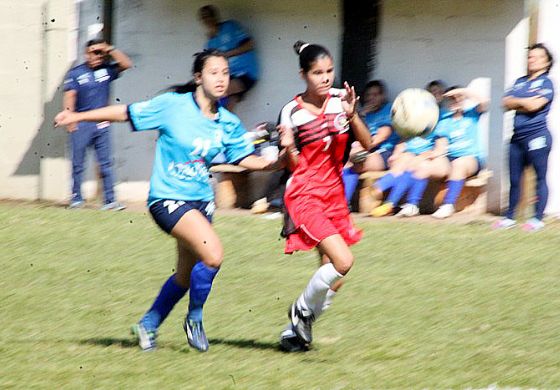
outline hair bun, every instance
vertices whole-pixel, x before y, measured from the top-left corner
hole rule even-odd
[[[310,45],[310,44],[301,40],[298,40],[293,46],[294,50],[297,55],[300,55],[303,50]]]

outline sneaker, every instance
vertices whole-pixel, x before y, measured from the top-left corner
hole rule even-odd
[[[79,209],[84,207],[85,203],[83,200],[72,200],[67,207],[67,209]]]
[[[262,198],[255,201],[252,206],[251,211],[252,214],[262,214],[267,212],[269,207],[269,203],[267,202],[267,198]]]
[[[380,217],[390,215],[393,213],[393,209],[394,205],[390,202],[386,202],[377,207],[376,207],[371,211],[370,215],[373,217]]]
[[[304,352],[309,350],[308,345],[303,343],[297,336],[293,329],[292,325],[290,323],[285,330],[281,333],[280,338],[280,349],[286,352]]]
[[[143,351],[151,351],[156,349],[157,343],[156,345],[157,332],[146,329],[141,322],[136,324],[131,327],[131,333],[137,337],[138,343],[140,347]]]
[[[544,228],[545,224],[540,220],[536,218],[532,218],[528,220],[522,225],[522,229],[527,232],[533,232],[538,231]]]
[[[292,324],[292,328],[294,332],[301,342],[309,345],[312,341],[312,325],[314,321],[314,317],[313,313],[309,310],[303,310],[299,307],[295,301],[291,306],[288,312],[288,316],[290,319]]]
[[[505,230],[510,229],[516,226],[516,221],[512,219],[508,218],[503,218],[493,223],[492,228],[492,229],[497,230]]]
[[[439,219],[444,219],[450,217],[455,211],[454,206],[451,204],[444,204],[439,207],[437,211],[435,211],[432,215],[432,217]]]
[[[126,209],[126,206],[118,202],[114,201],[114,202],[107,203],[103,205],[100,209],[100,210],[105,211],[120,211]]]
[[[400,211],[395,215],[398,217],[411,217],[419,215],[419,209],[417,205],[407,203],[407,204],[403,205],[403,206]]]
[[[203,327],[202,322],[193,321],[186,318],[183,324],[183,327],[187,337],[187,341],[190,346],[196,349],[201,352],[206,352],[209,348],[209,344]]]

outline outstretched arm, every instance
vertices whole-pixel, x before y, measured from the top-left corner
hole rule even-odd
[[[57,114],[54,120],[55,123],[55,127],[64,126],[68,126],[78,122],[85,121],[99,122],[103,121],[118,122],[123,122],[128,120],[127,107],[126,105],[112,105],[109,106],[93,110],[81,112],[74,112],[67,110],[65,110]]]

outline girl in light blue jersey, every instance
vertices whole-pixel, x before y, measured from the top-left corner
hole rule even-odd
[[[116,105],[80,113],[65,111],[58,114],[55,119],[56,126],[61,126],[83,121],[130,121],[134,131],[159,130],[148,201],[149,209],[156,223],[177,241],[178,257],[176,271],[163,285],[159,294],[151,307],[133,328],[143,351],[156,348],[157,330],[175,305],[189,291],[189,309],[184,322],[188,343],[198,351],[206,351],[209,347],[202,323],[202,310],[210,292],[213,281],[222,263],[223,257],[222,245],[211,224],[214,209],[213,194],[209,178],[209,164],[217,153],[224,152],[228,163],[254,170],[274,168],[280,165],[279,161],[274,163],[253,155],[254,149],[251,142],[244,136],[246,132],[238,117],[219,105],[217,101],[225,95],[229,82],[229,68],[227,59],[219,51],[210,50],[196,54],[193,66],[194,88],[180,87],[173,92],[167,92],[147,101],[128,105]]]

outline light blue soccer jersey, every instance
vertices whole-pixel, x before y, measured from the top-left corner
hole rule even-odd
[[[205,49],[216,49],[222,52],[226,52],[237,48],[247,41],[252,39],[236,21],[228,20],[219,24],[217,35],[207,41]],[[253,80],[257,80],[259,75],[256,55],[254,49],[247,52],[228,58],[230,72],[231,76],[236,77],[247,75]]]
[[[467,156],[475,156],[481,161],[483,157],[481,149],[479,145],[478,125],[479,119],[481,114],[474,107],[464,111],[462,119],[455,119],[451,115],[441,120],[434,131],[437,136],[447,138],[448,142],[448,153],[449,157],[455,158]]]
[[[435,141],[438,137],[434,130],[431,133],[424,137],[420,137],[418,136],[413,138],[406,141],[406,146],[405,151],[416,155],[419,155],[425,152],[429,151],[433,149],[435,145]]]
[[[159,130],[154,163],[150,183],[150,190],[148,200],[149,206],[159,199],[211,201],[214,197],[209,178],[209,167],[212,160],[218,153],[223,152],[228,163],[235,163],[254,152],[253,144],[245,138],[246,131],[238,117],[221,107],[218,111],[218,117],[215,121],[205,117],[201,112],[192,93],[183,94],[168,92],[147,101],[132,104],[128,106],[129,118],[134,131],[149,130]]]
[[[378,110],[374,112],[370,112],[366,114],[365,121],[372,136],[376,135],[380,127],[387,126],[392,127],[391,111],[392,103],[387,103]],[[396,132],[392,129],[392,132],[390,136],[378,146],[378,150],[381,149],[389,151],[393,150],[396,144],[400,142],[400,138]]]

